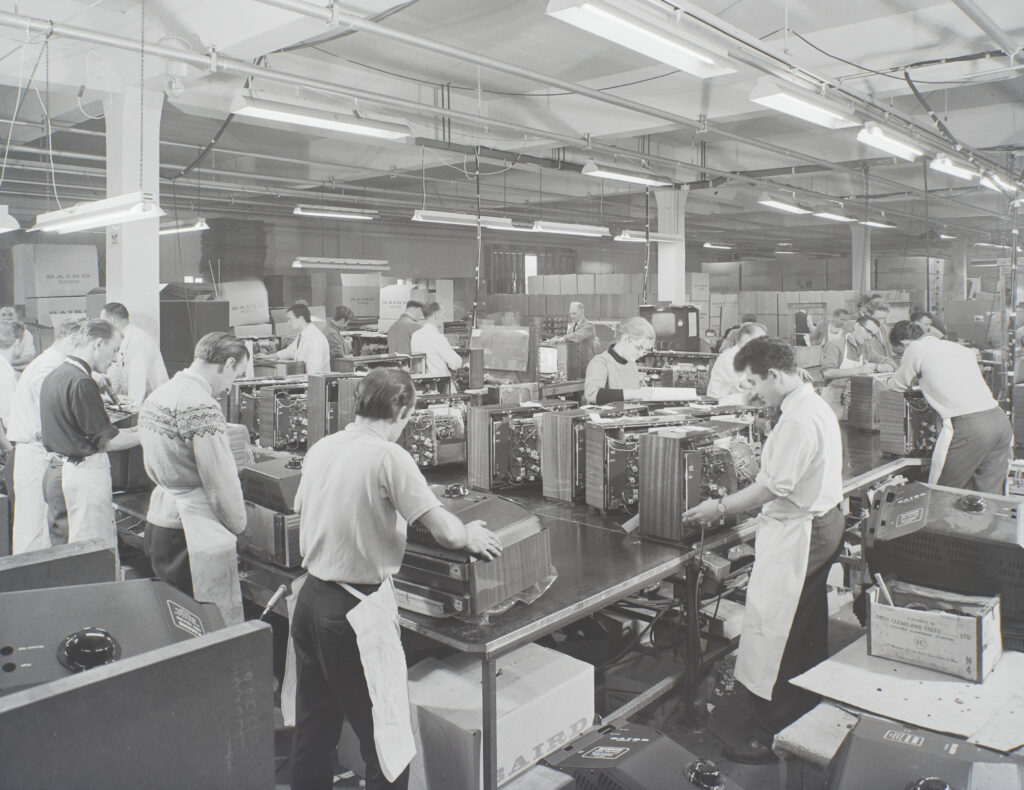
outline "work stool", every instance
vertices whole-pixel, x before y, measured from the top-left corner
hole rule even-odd
[[[801,790],[821,787],[824,773],[848,733],[859,722],[859,716],[829,702],[822,702],[809,712],[775,735],[772,748],[779,761],[779,790]]]

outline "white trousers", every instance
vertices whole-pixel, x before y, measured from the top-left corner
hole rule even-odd
[[[113,507],[109,457],[104,451],[87,457],[78,464],[65,461],[62,470],[62,486],[68,510],[68,543],[98,538],[113,546],[117,546],[117,536]]]
[[[43,476],[49,464],[47,452],[40,442],[20,442],[15,446],[13,479],[14,489],[14,520],[12,534],[12,553],[16,554],[48,548],[51,544],[46,512],[46,504],[43,492]]]

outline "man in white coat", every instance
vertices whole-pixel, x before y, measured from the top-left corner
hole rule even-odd
[[[123,337],[117,356],[107,375],[113,394],[139,407],[151,392],[168,380],[166,368],[156,340],[148,333],[130,322],[128,309],[120,302],[110,302],[103,307],[100,317],[115,326]]]

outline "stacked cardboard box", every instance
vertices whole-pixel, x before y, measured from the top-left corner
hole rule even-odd
[[[25,306],[25,318],[28,323],[51,328],[63,318],[86,316],[89,308],[89,293],[98,289],[99,282],[97,248],[93,245],[47,244],[18,244],[11,248],[15,302]]]

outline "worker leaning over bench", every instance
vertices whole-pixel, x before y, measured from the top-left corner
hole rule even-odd
[[[1013,432],[1009,420],[993,396],[981,373],[974,350],[927,334],[923,327],[909,321],[899,321],[890,331],[892,346],[904,348],[900,365],[891,381],[891,387],[906,391],[917,379],[924,397],[943,421],[932,455],[929,483],[990,493],[1002,493],[1012,455]]]
[[[826,585],[827,573],[839,554],[843,535],[843,518],[841,513],[843,454],[839,423],[832,409],[801,376],[790,344],[776,338],[760,337],[742,346],[733,363],[737,371],[743,371],[758,396],[769,406],[778,406],[782,414],[764,444],[761,469],[754,484],[719,499],[706,500],[683,514],[683,520],[701,523],[715,522],[730,512],[743,512],[763,505],[757,525],[754,563],[747,593],[745,615],[734,675],[751,694],[755,715],[746,742],[733,745],[726,755],[743,762],[758,762],[769,759],[772,736],[815,705],[817,698],[788,681],[827,658],[828,611]]]
[[[634,317],[624,321],[620,328],[617,342],[605,351],[593,357],[586,368],[584,391],[584,403],[598,405],[611,402],[640,399],[642,386],[636,361],[654,350],[656,337],[654,327],[643,317]]]
[[[307,452],[294,507],[300,515],[300,547],[307,575],[302,582],[291,623],[296,659],[296,717],[292,758],[292,790],[329,790],[332,785],[332,765],[343,722],[347,719],[357,735],[366,768],[366,789],[408,786],[408,764],[415,753],[408,700],[406,664],[400,640],[397,605],[391,576],[401,567],[406,545],[406,524],[418,521],[446,548],[466,550],[488,560],[501,554],[500,540],[478,520],[466,524],[441,506],[409,453],[396,443],[415,408],[416,395],[410,375],[398,369],[373,369],[357,388],[355,421],[339,432],[321,439]]]

